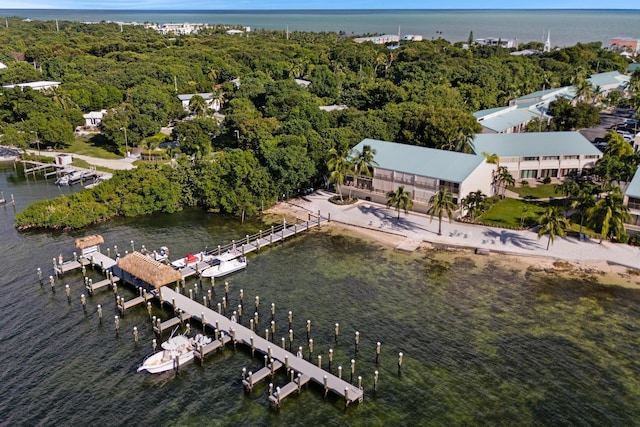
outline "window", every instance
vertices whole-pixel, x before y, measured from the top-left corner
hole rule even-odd
[[[459,183],[455,183],[442,180],[440,182],[440,189],[446,189],[450,191],[452,193],[457,194],[459,191]]]
[[[575,176],[579,175],[579,169],[575,168],[569,168],[565,169],[562,169],[561,172],[561,176]]]
[[[559,156],[544,156],[543,155],[542,160],[559,160]]]
[[[632,197],[629,197],[628,208],[631,209],[640,210],[640,199]]]
[[[520,174],[520,178],[522,179],[533,178],[537,178],[538,176],[538,171],[536,170],[522,170]]]
[[[567,155],[563,156],[563,159],[570,160],[575,160],[579,159],[579,156],[577,155]]]
[[[539,157],[537,156],[525,156],[524,158],[523,156],[523,161],[538,161],[539,159]]]
[[[543,169],[541,172],[541,177],[550,177],[554,178],[558,176],[558,169]]]
[[[585,155],[584,158],[587,159],[596,159],[600,157],[599,155]]]

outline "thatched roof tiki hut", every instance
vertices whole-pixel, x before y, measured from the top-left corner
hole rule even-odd
[[[136,286],[151,287],[158,289],[166,284],[174,283],[182,278],[181,273],[166,265],[156,261],[136,251],[125,256],[119,260],[116,266],[121,270],[120,277],[124,280]]]
[[[85,256],[88,254],[95,252],[100,252],[99,245],[104,243],[104,238],[100,235],[89,235],[75,240],[75,246],[82,251],[82,255]]]

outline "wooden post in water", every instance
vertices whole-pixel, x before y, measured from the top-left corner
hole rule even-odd
[[[375,364],[378,365],[379,361],[379,358],[381,350],[381,343],[377,341],[376,350]]]
[[[398,375],[402,375],[401,374],[403,359],[403,353],[401,352],[399,353],[398,364]]]
[[[379,372],[376,370],[374,373],[374,396],[377,390],[377,386],[378,382]]]

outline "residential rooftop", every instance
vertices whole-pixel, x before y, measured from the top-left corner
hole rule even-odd
[[[484,161],[484,157],[473,154],[467,154],[418,146],[371,139],[365,139],[354,147],[355,150],[362,151],[364,145],[369,145],[376,153],[374,158],[380,168],[404,172],[458,183],[462,182]]]
[[[477,153],[494,153],[500,156],[551,156],[574,155],[601,155],[602,153],[583,136],[578,132],[535,132],[529,133],[489,134],[476,134],[474,141],[475,149]]]

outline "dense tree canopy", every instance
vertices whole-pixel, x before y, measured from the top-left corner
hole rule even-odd
[[[191,35],[163,35],[151,29],[107,23],[90,24],[59,22],[59,32],[54,22],[27,22],[15,17],[0,29],[0,60],[9,67],[0,71],[0,83],[5,84],[51,79],[63,83],[54,91],[4,90],[0,99],[0,127],[5,142],[23,147],[38,138],[47,145],[61,146],[70,143],[74,127],[82,124],[82,112],[107,109],[101,132],[113,151],[124,152],[124,147],[143,146],[152,152],[148,138],[158,133],[162,126],[174,125],[172,137],[178,143],[176,150],[196,159],[195,164],[180,160],[173,168],[153,170],[172,184],[158,191],[167,196],[163,202],[151,204],[157,211],[199,205],[209,210],[251,214],[270,202],[324,182],[329,176],[327,161],[331,148],[344,154],[365,137],[433,147],[466,150],[480,126],[471,114],[474,110],[504,106],[508,100],[540,89],[575,83],[593,73],[626,69],[625,59],[596,43],[582,44],[532,56],[511,56],[508,49],[474,46],[467,50],[442,39],[402,43],[396,50],[370,43],[358,44],[335,33],[308,33],[256,30],[243,37],[230,37],[221,26]],[[212,92],[221,103],[223,116],[211,117],[197,97],[192,108],[200,117],[182,122],[189,113],[183,110],[176,94]],[[132,205],[151,195],[143,184],[140,195],[111,194],[119,208],[95,209],[104,217],[141,213]],[[564,126],[572,128],[586,126],[593,116],[593,107],[588,99],[571,110]],[[295,83],[296,78],[310,81],[308,86]],[[348,108],[319,109],[334,104]],[[89,200],[84,194],[77,199]]]

